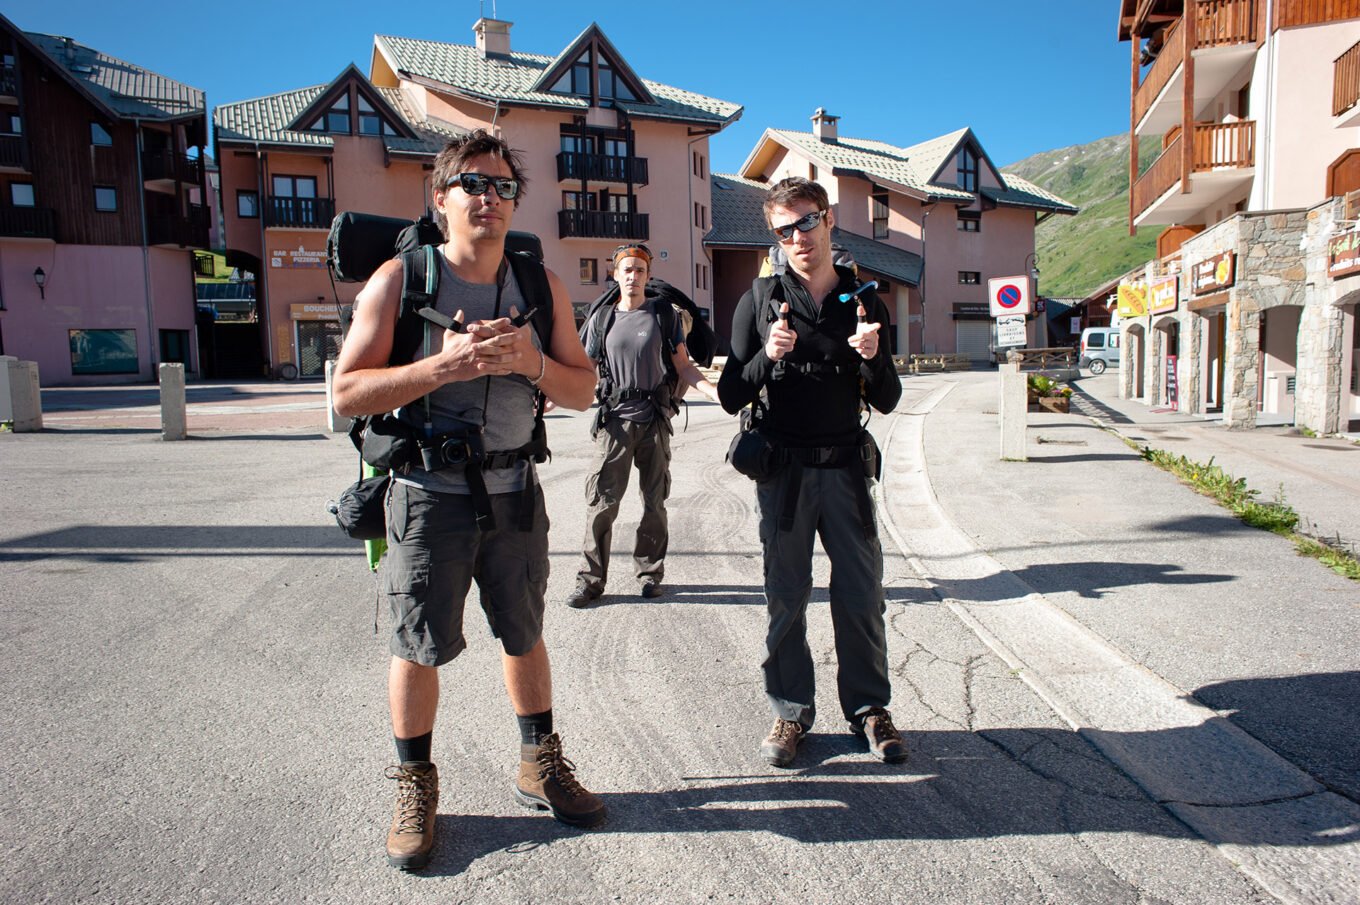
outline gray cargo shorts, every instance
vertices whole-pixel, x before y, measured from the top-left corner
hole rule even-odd
[[[530,652],[541,637],[548,575],[548,521],[541,487],[536,491],[533,527],[527,532],[518,530],[522,496],[517,492],[490,496],[496,528],[486,533],[477,528],[471,496],[428,491],[393,480],[387,500],[388,547],[381,586],[396,621],[390,647],[393,656],[423,665],[438,666],[453,659],[467,647],[462,625],[465,603],[472,581],[477,581],[481,603],[493,636],[500,640],[507,655],[519,656]]]

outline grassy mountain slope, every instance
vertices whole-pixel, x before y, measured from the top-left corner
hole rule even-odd
[[[1074,217],[1055,215],[1036,227],[1036,251],[1040,267],[1039,293],[1052,297],[1083,297],[1107,281],[1154,256],[1159,227],[1141,227],[1135,237],[1128,236],[1128,135],[1124,134],[1037,154],[1001,169],[1030,180],[1081,208],[1081,213]],[[1140,141],[1140,171],[1157,154],[1160,143],[1154,139]]]

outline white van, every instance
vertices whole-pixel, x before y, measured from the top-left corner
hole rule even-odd
[[[1089,327],[1081,331],[1078,368],[1088,368],[1093,375],[1101,375],[1109,365],[1118,366],[1120,362],[1120,329],[1111,327]]]

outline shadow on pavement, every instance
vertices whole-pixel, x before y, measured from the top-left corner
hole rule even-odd
[[[1063,563],[1032,565],[1007,572],[1040,594],[1075,593],[1086,599],[1101,599],[1106,591],[1114,588],[1142,585],[1157,585],[1162,586],[1229,582],[1237,580],[1235,575],[1182,572],[1180,565],[1150,563],[1079,561]],[[950,579],[945,583],[952,598],[967,602],[990,602],[1015,598],[1015,583],[998,580],[997,574],[988,577]]]
[[[665,592],[661,598],[645,599],[628,584],[625,590],[616,592],[607,590],[586,609],[625,605],[765,605],[763,587],[758,585],[679,585],[664,583]],[[885,598],[888,603],[938,603],[938,599],[929,588],[893,587],[885,587]],[[810,605],[829,604],[829,591],[824,587],[814,587],[809,600]]]
[[[602,792],[610,810],[608,823],[594,830],[572,829],[543,816],[439,815],[434,856],[424,875],[459,875],[484,855],[499,852],[518,854],[582,833],[766,833],[812,844],[897,840],[953,840],[1024,836],[1125,833],[1188,840],[1200,837],[1166,812],[1073,730],[1019,727],[981,730],[903,731],[912,756],[904,765],[884,765],[868,760],[862,745],[845,733],[812,731],[798,754],[799,769],[783,771],[757,764],[753,729],[751,776],[686,776],[680,789]],[[1292,812],[1299,822],[1250,819],[1219,821],[1210,843],[1324,848],[1360,842],[1360,829],[1343,813],[1316,807]],[[1198,735],[1218,732],[1216,717],[1197,727],[1103,735],[1123,745],[1148,751],[1204,750]],[[1352,692],[1360,676],[1348,674],[1243,681],[1239,694],[1275,709],[1289,706],[1289,681],[1315,682]],[[601,781],[581,772],[586,785],[600,788]],[[1196,805],[1182,799],[1167,804]]]
[[[1230,711],[1227,719],[1305,770],[1330,789],[1360,803],[1360,726],[1360,671],[1232,680],[1202,687],[1194,692],[1195,698],[1215,710]]]
[[[1060,464],[1078,462],[1116,461],[1141,460],[1141,456],[1131,453],[1091,453],[1087,454],[1061,455],[1054,456],[1044,455],[1029,455],[1027,459],[1029,463],[1046,464]]]
[[[362,545],[345,537],[336,526],[317,525],[149,526],[79,526],[22,536],[6,541],[0,553],[0,562],[23,562],[56,558],[96,562],[140,562],[167,558],[257,555],[316,556],[362,556]]]

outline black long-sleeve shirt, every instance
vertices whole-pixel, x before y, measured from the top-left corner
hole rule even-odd
[[[890,358],[886,307],[871,290],[862,294],[868,321],[880,324],[878,351],[872,359],[864,360],[847,342],[857,329],[856,301],[839,302],[839,294],[854,290],[855,280],[852,271],[838,267],[839,285],[818,305],[790,270],[781,277],[762,278],[740,299],[732,321],[731,351],[717,388],[723,408],[733,414],[757,398],[763,387],[767,392],[767,416],[762,425],[776,437],[794,446],[844,445],[853,443],[860,429],[860,381],[864,380],[864,397],[873,408],[887,414],[901,397],[901,383]],[[777,364],[765,354],[760,328],[778,308],[776,280],[790,308],[789,325],[797,334],[796,344]],[[791,365],[808,363],[840,366],[835,374],[826,368],[806,372]],[[756,311],[756,288],[765,281],[764,309]]]

